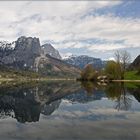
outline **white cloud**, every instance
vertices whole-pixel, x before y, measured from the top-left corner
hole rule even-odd
[[[108,60],[112,60],[115,61],[115,58],[114,57],[110,57],[109,59],[108,57]]]
[[[42,42],[49,40],[54,42],[56,48],[86,48],[91,51],[100,50],[106,51],[111,50],[122,48],[139,47],[140,38],[139,40],[140,32],[140,19],[126,18],[121,18],[108,15],[100,16],[102,15],[96,15],[90,14],[95,12],[96,9],[100,9],[105,7],[117,5],[123,3],[120,1],[75,1],[77,2],[69,1],[55,1],[51,2],[51,1],[45,2],[47,1],[21,2],[8,2],[0,1],[0,27],[1,25],[0,32],[0,40],[14,40],[21,35],[30,36],[34,36],[39,37]],[[95,42],[91,43],[84,43],[80,40],[90,40],[88,39],[106,40],[106,42],[100,44]],[[114,43],[115,41],[119,41],[124,39],[124,43]]]

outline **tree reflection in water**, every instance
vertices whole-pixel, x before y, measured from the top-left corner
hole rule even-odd
[[[126,87],[124,83],[122,82],[115,83],[111,83],[107,85],[105,84],[100,84],[89,82],[84,82],[80,85],[82,85],[89,95],[94,94],[94,91],[101,89],[102,90],[105,92],[107,98],[110,99],[115,100],[116,103],[115,108],[115,109],[120,110],[126,110],[126,111],[130,109],[131,107],[132,100],[132,96],[134,96],[140,103],[140,87],[132,88],[134,87]]]
[[[129,97],[129,92],[128,94],[127,89],[124,85],[124,83],[114,83],[116,84],[112,84],[108,86],[106,90],[106,94],[109,95],[110,95],[110,97],[108,96],[109,98],[112,97],[116,100],[116,104],[115,108],[119,110],[129,110],[131,108],[131,104],[132,100],[130,95]]]

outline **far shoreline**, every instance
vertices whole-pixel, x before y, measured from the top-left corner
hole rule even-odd
[[[82,80],[78,80],[75,78],[20,78],[22,79],[18,78],[20,79],[10,78],[2,78],[1,77],[0,82],[5,82],[16,81],[20,81],[18,82],[23,81],[23,82],[26,81],[76,81],[83,82]],[[140,80],[131,80],[125,79],[123,80],[111,80],[107,83],[116,82],[123,82],[126,83],[124,82],[131,83],[138,82],[139,84]],[[86,82],[93,82],[93,81],[87,80],[83,81]],[[102,82],[106,83],[106,81],[100,81]],[[101,82],[99,81],[94,81],[95,82]]]

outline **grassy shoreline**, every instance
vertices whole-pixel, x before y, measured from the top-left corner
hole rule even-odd
[[[18,78],[20,79],[12,78],[0,78],[0,82],[9,81],[48,81],[53,80],[51,81],[55,80],[53,81],[59,80],[57,81],[61,80],[59,81],[63,80],[70,81],[75,81],[78,79],[74,78]],[[114,79],[116,80],[111,80],[111,82],[140,82],[140,80],[128,80],[130,79],[126,80],[128,79],[120,80]]]
[[[140,80],[110,80],[113,82],[140,82]]]
[[[46,81],[55,80],[53,81],[58,80],[66,80],[70,81],[73,80],[77,80],[74,78],[22,78],[18,79],[14,78],[2,78],[1,77],[0,82],[4,81],[2,82],[7,81]]]
[[[138,71],[129,71],[125,72],[124,76],[124,80],[140,80],[140,74],[139,76]]]
[[[76,78],[72,77],[48,77],[50,76],[46,77],[30,77],[29,74],[27,78],[26,76],[24,77],[17,77],[19,76],[15,77],[2,77],[0,78],[0,82],[16,81],[24,81],[22,82],[27,81],[60,81],[58,80],[63,81],[65,80],[70,81],[77,81],[75,80],[79,81],[83,81],[75,77]],[[125,71],[124,79],[118,80],[120,79],[114,79],[109,82],[124,82],[135,83],[133,82],[137,83],[135,82],[139,83],[140,81],[140,75],[137,74],[137,71],[127,71],[126,73]],[[94,82],[99,82],[95,80]],[[104,80],[103,82],[105,82]]]

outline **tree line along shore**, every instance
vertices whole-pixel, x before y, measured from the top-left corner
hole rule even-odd
[[[82,70],[81,75],[78,79],[78,80],[85,81],[102,81],[107,82],[114,81],[131,82],[131,81],[140,82],[140,68],[138,67],[135,69],[133,69],[129,66],[131,65],[130,60],[131,62],[131,57],[129,53],[126,51],[116,51],[114,54],[114,56],[115,60],[108,61],[104,69],[100,70],[96,70],[91,64],[88,65]]]

